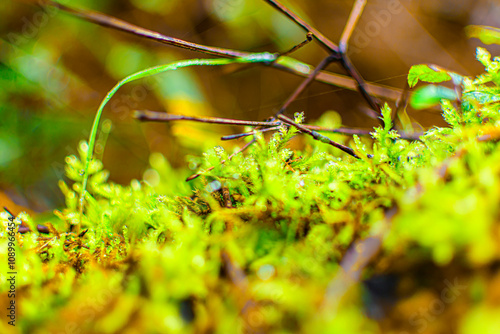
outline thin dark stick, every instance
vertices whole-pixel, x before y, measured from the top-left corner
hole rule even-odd
[[[306,40],[297,45],[296,45],[289,50],[283,53],[280,53],[280,56],[286,56],[296,51],[306,45],[310,43],[313,39],[313,34],[310,32],[309,31],[306,35]]]
[[[211,54],[223,57],[236,57],[249,55],[249,52],[212,47],[184,41],[163,35],[157,32],[141,28],[126,22],[105,14],[78,9],[74,9],[51,1],[46,1],[44,4],[53,6],[70,14],[81,18],[85,20],[99,24],[106,27],[122,31],[150,39],[154,41],[199,52]],[[356,81],[348,77],[324,71],[320,71],[315,78],[317,81],[351,90],[357,90],[357,85]],[[395,101],[399,98],[401,90],[396,88],[380,85],[365,83],[368,93],[380,97]],[[271,64],[259,63],[259,64],[272,67],[305,77],[310,75],[291,67],[280,65],[277,61]],[[169,39],[172,43],[166,43]]]
[[[357,83],[357,87],[359,91],[371,107],[376,111],[380,113],[381,109],[380,103],[377,98],[371,96],[368,92],[366,83],[360,74],[351,62],[347,55],[348,54],[343,53],[341,62],[343,66]]]
[[[21,225],[18,227],[18,231],[21,235],[30,231],[30,227]],[[48,232],[49,234],[49,230],[46,226],[38,224],[37,227],[38,232],[47,234]],[[8,208],[4,206],[4,210],[13,218],[17,218],[16,217]]]
[[[3,207],[6,212],[13,218],[17,217],[8,209],[8,208],[4,206],[5,207]]]
[[[263,0],[281,12],[289,18],[299,26],[307,32],[312,33],[313,37],[319,42],[331,53],[338,56],[339,54],[339,50],[338,46],[326,37],[320,32],[310,25],[289,9],[278,1],[276,0]]]
[[[371,136],[373,130],[367,129],[349,128],[345,127],[335,128],[330,128],[312,125],[303,124],[304,127],[308,129],[320,132],[325,132],[336,133],[342,135],[350,135],[367,136]],[[221,137],[221,140],[233,140],[238,139],[256,134],[255,130],[250,132],[237,134]],[[420,132],[409,134],[402,133],[398,131],[401,139],[410,140],[419,140],[419,137],[424,134]],[[259,130],[259,132],[277,131],[280,127],[272,127]]]
[[[187,116],[155,111],[135,111],[135,118],[141,121],[166,122],[173,121],[192,121],[204,123],[208,123],[228,125],[253,126],[262,126],[266,128],[257,130],[251,132],[231,135],[221,137],[221,140],[231,140],[253,135],[257,132],[277,131],[282,122],[252,121],[231,119],[211,117],[203,117]],[[311,125],[299,125],[308,130],[343,134],[370,135],[370,130],[357,129],[351,128],[337,128],[337,129]]]
[[[204,123],[208,123],[230,125],[255,126],[262,126],[267,127],[279,125],[279,123],[275,122],[255,121],[251,121],[230,119],[213,117],[199,117],[189,116],[170,114],[164,112],[150,111],[144,110],[146,111],[135,111],[135,118],[141,121],[151,121],[160,122],[177,121],[182,120],[199,122]]]
[[[140,36],[162,43],[186,49],[197,52],[226,57],[240,57],[249,55],[251,53],[234,50],[208,46],[203,45],[186,41],[180,39],[167,36],[154,31],[143,28],[105,14],[89,10],[72,8],[53,1],[44,1],[43,4],[57,8],[78,17],[105,27],[107,27]]]
[[[346,53],[347,51],[348,42],[361,15],[366,5],[367,0],[357,0],[351,12],[346,25],[340,39],[339,47],[342,53]]]
[[[372,130],[365,129],[349,128],[344,127],[336,128],[329,128],[320,126],[310,125],[304,125],[305,128],[315,131],[322,132],[328,132],[341,134],[352,135],[358,135],[363,136],[370,135],[370,133],[374,131]]]
[[[373,130],[362,129],[348,128],[343,127],[339,128],[327,128],[318,126],[303,124],[304,127],[309,129],[320,132],[328,132],[349,135],[354,135],[365,136],[369,135]],[[241,138],[246,137],[251,135],[255,135],[255,131],[243,133],[225,136],[220,138],[223,140],[232,140]],[[270,128],[266,128],[258,131],[261,132],[275,131],[279,130],[279,127],[272,127]]]
[[[354,151],[354,150],[344,145],[340,144],[321,134],[315,131],[309,129],[301,125],[296,123],[292,120],[280,113],[277,117],[284,122],[295,127],[301,131],[308,134],[317,140],[327,144],[331,145],[356,158],[359,158]]]
[[[254,143],[256,142],[256,139],[254,138],[239,150],[228,157],[228,160],[230,160],[236,155],[243,152],[244,151]],[[197,173],[187,178],[186,181],[190,181],[195,179],[202,175],[200,174],[202,173]],[[212,170],[216,167],[214,166],[211,167],[204,171],[206,172]],[[226,162],[226,160],[224,160],[220,163],[222,164]]]
[[[351,12],[347,23],[341,36],[340,44],[341,62],[343,66],[357,83],[357,87],[359,91],[373,109],[380,113],[381,108],[380,103],[377,99],[368,94],[365,81],[351,62],[347,54],[348,42],[361,15],[366,4],[366,0],[357,0]]]
[[[275,117],[280,114],[284,113],[291,103],[301,94],[304,89],[308,87],[315,78],[318,73],[331,63],[334,59],[330,56],[323,59],[320,63],[309,75],[305,80],[301,82],[301,83],[291,95],[282,106],[278,112],[276,113]]]
[[[221,137],[221,140],[225,141],[238,139],[252,135],[254,135],[258,132],[262,132],[275,131],[279,129],[279,125],[278,127],[272,127],[256,130],[250,132],[237,134],[229,135]]]

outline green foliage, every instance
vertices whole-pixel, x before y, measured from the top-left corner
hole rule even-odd
[[[446,87],[431,85],[427,85],[429,86],[422,87],[413,93],[410,102],[412,107],[418,110],[421,109],[427,109],[434,106],[439,104],[442,100],[457,100],[457,95],[455,91]]]
[[[67,205],[50,220],[51,234],[45,238],[32,233],[17,236],[18,261],[27,265],[20,269],[18,289],[23,289],[20,323],[23,332],[59,332],[70,322],[83,332],[119,332],[128,327],[148,332],[184,333],[249,331],[275,333],[320,332],[380,333],[377,322],[364,316],[363,302],[369,294],[358,285],[346,292],[337,309],[321,310],[327,289],[333,278],[342,274],[341,262],[355,241],[382,234],[382,250],[363,274],[363,279],[389,274],[400,276],[406,284],[432,294],[420,281],[427,279],[419,270],[419,264],[431,263],[469,281],[485,279],[482,275],[474,276],[472,268],[492,266],[500,260],[498,241],[500,233],[500,132],[498,62],[483,49],[478,49],[478,59],[485,65],[486,73],[475,78],[459,77],[460,95],[450,89],[416,98],[420,104],[440,103],[449,127],[429,129],[418,141],[403,140],[393,128],[391,109],[386,104],[382,110],[383,125],[374,129],[369,138],[354,137],[355,151],[361,159],[327,153],[323,144],[316,141],[299,151],[290,149],[290,141],[299,134],[295,128],[283,126],[267,141],[260,135],[246,153],[229,158],[229,153],[218,146],[196,159],[201,176],[191,187],[185,186],[186,172],[172,169],[159,154],[152,156],[148,175],[156,176],[122,186],[110,181],[102,163],[90,155],[93,144],[80,143],[78,154],[66,158],[66,181],[59,182]],[[489,304],[478,283],[474,289],[468,283],[467,292],[476,295],[474,307],[464,311],[466,301],[445,306],[463,316],[462,331],[471,333],[476,326],[487,329],[495,325],[498,306]],[[412,85],[419,80],[434,82],[445,78],[444,74],[434,77],[430,67],[417,67],[410,72]],[[416,306],[407,312],[403,306],[397,309],[410,319]],[[3,213],[1,227],[4,234],[8,216]],[[70,232],[81,220],[81,234]],[[34,229],[36,222],[23,215],[24,220]],[[294,121],[302,124],[305,115],[297,114]],[[1,252],[0,266],[6,266],[7,258]],[[85,197],[80,211],[78,199],[83,193]],[[7,239],[2,236],[0,246],[6,248]],[[88,178],[88,192],[84,194],[86,174]]]
[[[438,83],[446,81],[451,80],[451,77],[444,71],[435,68],[428,65],[415,65],[411,67],[408,76],[408,83],[410,88],[414,87],[418,82],[419,80],[423,81],[428,82]]]
[[[500,44],[500,29],[494,27],[486,26],[474,25],[470,25],[466,27],[466,33],[469,38],[476,38],[480,39],[482,43],[489,44]]]

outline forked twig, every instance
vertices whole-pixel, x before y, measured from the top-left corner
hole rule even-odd
[[[309,75],[296,89],[292,94],[286,101],[275,116],[275,117],[279,114],[284,113],[288,107],[300,94],[304,89],[308,87],[315,78],[317,74],[327,66],[335,59],[329,56],[323,59],[320,63]]]
[[[357,0],[351,12],[346,25],[340,39],[339,48],[342,53],[347,53],[348,42],[361,15],[366,5],[367,0]]]
[[[313,130],[307,128],[302,125],[298,124],[291,119],[280,113],[277,117],[285,123],[295,127],[301,131],[313,137],[314,139],[330,145],[335,147],[352,156],[356,158],[359,158],[354,151],[354,150],[344,145],[340,144],[321,134]]]
[[[281,12],[289,18],[299,26],[307,32],[312,34],[315,39],[325,48],[331,53],[338,55],[339,53],[339,47],[320,32],[310,25],[289,9],[278,1],[276,0],[263,0]]]
[[[211,117],[193,117],[143,111],[137,112],[136,117],[141,120],[165,121],[178,120],[186,120],[210,123],[236,125],[245,125],[263,127],[262,131],[268,131],[282,122],[288,125],[293,126],[316,139],[331,145],[357,158],[353,150],[346,146],[337,143],[318,133],[319,129],[297,123],[282,114],[289,106],[310,84],[314,80],[331,84],[348,89],[357,89],[374,110],[380,111],[380,102],[373,96],[379,96],[398,101],[400,90],[373,84],[367,84],[348,58],[347,53],[348,42],[366,4],[366,0],[357,0],[351,12],[341,37],[339,47],[329,39],[277,0],[264,0],[289,18],[307,32],[307,40],[292,48],[288,53],[304,45],[313,38],[319,42],[329,53],[315,69],[306,71],[293,66],[286,62],[275,61],[262,64],[280,69],[306,77],[287,100],[277,114],[281,122],[266,122],[234,120]],[[217,56],[234,58],[252,55],[248,52],[202,45],[167,36],[151,30],[145,29],[104,14],[88,10],[74,9],[50,0],[45,0],[41,4],[52,6],[94,23],[150,39],[155,41],[189,50]],[[325,67],[333,61],[340,61],[343,66],[352,78],[322,71]],[[241,138],[247,134],[227,136],[227,139]],[[253,141],[243,147],[245,150]],[[335,131],[340,133],[339,128]]]
[[[310,43],[313,39],[313,34],[309,32],[306,35],[306,40],[305,40],[291,48],[291,49],[285,52],[281,53],[280,52],[280,56],[286,56],[293,53],[294,52],[306,45]]]
[[[96,24],[142,37],[158,42],[202,53],[231,58],[246,56],[252,54],[244,51],[206,46],[163,35],[157,32],[139,27],[122,20],[116,18],[102,13],[69,7],[50,0],[42,1],[41,4],[55,7],[70,14],[85,20]],[[316,75],[315,80],[327,84],[351,90],[358,90],[356,81],[349,77],[324,71],[321,71]],[[398,99],[401,90],[386,86],[374,84],[366,83],[365,88],[369,94],[394,101]],[[287,66],[279,62],[274,62],[270,64],[259,63],[262,65],[269,66],[297,75],[305,77],[309,76],[310,72],[305,73],[293,66]],[[310,67],[309,65],[303,63],[304,66]],[[35,2],[34,0],[28,2]]]
[[[225,141],[238,139],[246,137],[251,135],[255,135],[258,132],[264,132],[275,131],[279,130],[279,126],[274,126],[276,127],[272,127],[260,129],[249,132],[236,134],[230,135],[225,136],[221,137],[221,140]]]
[[[184,120],[205,123],[219,124],[230,125],[253,126],[262,126],[267,127],[279,125],[280,124],[276,122],[256,121],[251,121],[231,119],[214,117],[200,117],[170,114],[163,112],[151,111],[145,110],[139,111],[139,110],[135,112],[134,117],[141,121],[148,121],[163,122]]]
[[[361,94],[369,104],[372,109],[376,110],[380,114],[381,107],[379,100],[369,94],[367,89],[367,85],[361,75],[354,66],[351,62],[347,54],[342,53],[342,58],[341,63],[343,66],[357,83],[357,88]]]
[[[313,33],[313,35],[322,45],[328,49],[332,58],[336,60],[340,60],[342,65],[355,81],[357,85],[356,87],[361,94],[373,109],[380,113],[380,103],[377,99],[372,97],[368,92],[366,83],[360,74],[351,62],[346,53],[349,39],[361,15],[366,4],[366,0],[357,0],[351,12],[347,23],[341,37],[342,47],[337,46],[327,38],[301,19],[289,9],[278,1],[274,0],[263,0],[269,3],[295,22],[299,26],[309,32]],[[303,87],[299,87],[296,91],[302,91],[300,89],[307,87],[308,83],[306,83]],[[288,104],[291,102],[287,100]]]
[[[353,32],[355,27],[361,16],[366,5],[367,0],[356,0],[352,10],[349,16],[348,21],[341,36],[340,44],[341,60],[343,66],[357,83],[358,89],[362,95],[373,109],[380,113],[381,108],[380,106],[380,102],[369,94],[366,89],[366,84],[360,73],[357,70],[351,62],[347,54],[348,46],[348,42]]]
[[[250,55],[250,53],[241,51],[222,48],[203,45],[186,41],[176,38],[166,36],[157,32],[140,27],[114,17],[90,10],[80,9],[69,7],[54,1],[47,0],[42,2],[42,4],[57,8],[78,17],[105,27],[111,28],[136,35],[165,44],[197,52],[225,57],[242,57]]]
[[[239,139],[249,136],[254,135],[258,132],[262,132],[275,131],[279,130],[279,126],[284,123],[280,121],[253,121],[230,119],[225,118],[207,117],[189,116],[173,114],[169,114],[164,112],[154,111],[135,111],[135,117],[141,121],[163,122],[178,121],[191,121],[203,123],[209,123],[227,125],[248,126],[263,127],[249,132],[230,135],[220,137],[223,141]],[[365,136],[370,135],[373,130],[368,129],[350,128],[346,127],[332,128],[315,125],[303,124],[300,126],[309,130],[320,132],[327,132],[348,135],[354,135]],[[399,132],[400,138],[410,140],[418,140],[421,133],[416,133],[411,135]],[[296,123],[290,125],[294,127]]]

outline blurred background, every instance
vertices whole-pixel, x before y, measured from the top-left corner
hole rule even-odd
[[[64,157],[75,153],[79,141],[87,140],[96,110],[107,92],[125,76],[147,67],[182,59],[203,58],[207,56],[167,46],[85,22],[62,12],[21,1],[3,0],[0,4],[0,202],[15,211],[19,208],[41,212],[63,206],[63,199],[56,182],[64,176]],[[261,66],[228,67],[220,68],[191,68],[160,75],[162,80],[145,80],[126,85],[117,93],[104,112],[108,131],[105,153],[98,146],[98,153],[115,182],[126,184],[132,179],[142,179],[152,152],[162,153],[174,168],[187,168],[187,157],[200,155],[203,150],[218,145],[229,148],[242,142],[219,142],[220,135],[242,132],[240,127],[202,126],[191,123],[154,124],[137,122],[131,117],[133,109],[148,109],[188,115],[208,115],[254,120],[264,119],[276,112],[302,79],[293,75]],[[349,53],[352,61],[366,80],[403,89],[410,65],[422,63],[433,63],[469,76],[478,75],[483,69],[475,59],[475,48],[481,44],[478,40],[465,38],[464,27],[472,23],[500,27],[500,5],[495,0],[370,0],[351,40]],[[251,51],[283,52],[304,40],[306,34],[262,0],[75,0],[60,2],[72,6],[99,11],[166,35],[208,45]],[[312,122],[327,111],[337,112],[346,126],[369,128],[378,123],[366,115],[367,104],[358,93],[315,82],[289,109],[289,114],[304,110],[307,122]],[[335,42],[339,39],[354,1],[294,0],[284,2]],[[317,44],[310,43],[291,56],[310,64],[317,64],[326,54]],[[411,118],[423,128],[444,124],[438,111],[409,111]],[[485,46],[494,56],[499,54],[499,47]],[[344,74],[343,70],[334,64],[327,70]]]

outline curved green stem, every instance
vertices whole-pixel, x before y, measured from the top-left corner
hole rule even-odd
[[[83,206],[89,175],[89,167],[93,157],[93,153],[100,119],[105,106],[120,88],[127,83],[149,76],[181,68],[193,66],[212,66],[225,65],[233,63],[250,63],[271,62],[277,60],[277,55],[266,52],[264,53],[255,53],[242,57],[230,59],[223,58],[209,59],[194,59],[178,61],[163,65],[152,67],[135,73],[118,82],[107,94],[98,109],[92,126],[84,169],[82,188],[79,201],[80,224],[81,224],[83,213]]]

